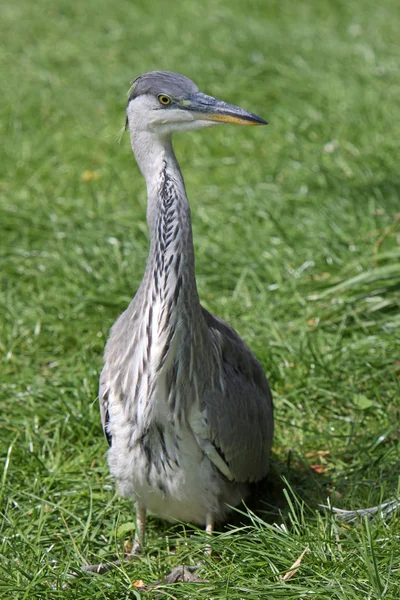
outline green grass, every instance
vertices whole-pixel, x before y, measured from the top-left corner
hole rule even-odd
[[[168,3],[88,0],[84,2],[22,0],[3,4],[0,25],[1,110],[0,251],[1,287],[0,356],[0,447],[1,451],[0,596],[9,599],[97,599],[154,598],[156,593],[139,593],[133,581],[153,582],[179,563],[205,562],[200,574],[208,583],[174,585],[162,591],[165,598],[309,598],[344,600],[400,597],[399,515],[346,525],[317,509],[320,502],[350,509],[373,505],[398,494],[400,467],[400,180],[398,163],[400,131],[399,14],[396,0],[233,2],[213,0]],[[100,426],[96,396],[103,348],[110,326],[134,294],[143,273],[147,251],[146,198],[143,182],[131,156],[127,135],[118,146],[114,136],[124,122],[124,108],[130,81],[144,71],[158,68],[179,71],[193,78],[204,91],[243,106],[269,119],[269,128],[224,127],[176,137],[176,148],[191,199],[199,292],[205,306],[233,324],[263,362],[275,394],[276,431],[270,487],[260,493],[258,517],[240,518],[212,539],[213,555],[203,557],[204,533],[150,519],[147,551],[137,562],[102,576],[69,577],[83,563],[113,557],[122,550],[134,517],[131,504],[116,497],[106,464],[106,445]],[[308,545],[299,571],[288,581],[282,577]]]

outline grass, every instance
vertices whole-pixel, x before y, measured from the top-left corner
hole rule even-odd
[[[154,581],[181,562],[205,562],[200,574],[208,583],[173,585],[161,592],[165,598],[239,598],[398,599],[400,595],[399,515],[346,525],[317,507],[322,502],[349,509],[371,506],[395,496],[399,491],[400,385],[400,180],[398,172],[398,142],[400,135],[399,17],[396,0],[269,2],[187,1],[172,3],[114,1],[73,3],[62,0],[4,4],[0,25],[2,70],[0,217],[1,306],[0,339],[1,559],[0,596],[11,599],[119,599],[155,597],[134,587],[135,580]],[[144,185],[131,156],[127,135],[119,146],[114,138],[124,121],[125,93],[135,75],[158,67],[191,75],[203,90],[254,111],[270,120],[269,128],[224,127],[177,137],[176,148],[191,199],[199,292],[205,306],[233,324],[261,359],[274,391],[277,422],[270,487],[260,493],[261,512],[239,515],[212,540],[213,555],[203,557],[204,533],[150,519],[147,552],[135,563],[102,576],[69,577],[83,563],[116,556],[131,532],[132,504],[117,497],[106,467],[106,443],[101,432],[96,397],[104,344],[110,327],[135,292],[143,272],[147,251],[146,199]],[[308,545],[300,567],[290,580],[282,577]]]

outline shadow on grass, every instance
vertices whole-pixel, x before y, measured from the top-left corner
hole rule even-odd
[[[273,460],[268,476],[262,481],[251,486],[251,494],[246,503],[247,508],[268,523],[279,522],[290,511],[285,493],[290,487],[290,493],[294,493],[300,501],[314,509],[320,504],[325,504],[327,498],[330,494],[330,480],[321,473],[314,471],[309,464],[305,463],[298,457],[291,455],[290,462],[284,463]],[[236,526],[250,524],[250,520],[246,515],[233,511],[226,526]]]

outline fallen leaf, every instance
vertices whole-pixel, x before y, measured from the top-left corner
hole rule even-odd
[[[307,320],[307,324],[310,325],[318,325],[320,321],[320,318],[318,317],[314,317],[316,318],[310,318]]]
[[[308,545],[305,549],[285,574],[283,578],[283,580],[287,581],[295,575],[299,569],[302,560],[306,552],[310,550]]]
[[[375,403],[363,394],[355,394],[353,398],[353,402],[355,406],[361,410],[365,410],[372,407]]]
[[[314,472],[318,473],[322,473],[326,471],[327,469],[327,467],[323,465],[317,464],[312,464],[314,465],[310,465],[310,467]]]
[[[122,537],[126,534],[135,531],[137,525],[133,522],[126,522],[118,526],[116,533],[117,537]]]
[[[316,456],[320,458],[323,457],[324,457],[330,454],[330,451],[328,450],[318,450],[316,451],[310,451],[305,454],[306,457],[309,458],[316,457]]]
[[[99,179],[101,174],[96,171],[91,171],[87,170],[82,173],[82,180],[85,182],[94,181]]]

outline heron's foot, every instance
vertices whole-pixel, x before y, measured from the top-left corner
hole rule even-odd
[[[128,554],[126,554],[123,560],[118,560],[112,561],[105,563],[101,563],[93,565],[85,565],[81,567],[81,571],[90,572],[98,574],[103,574],[109,570],[114,567],[121,567],[125,563],[130,562],[135,559],[135,558],[140,552],[140,548],[136,548],[136,550],[134,545],[132,552]]]
[[[152,587],[164,584],[173,584],[179,582],[205,582],[206,580],[202,579],[195,574],[196,571],[203,566],[201,563],[196,565],[192,566],[179,565],[172,570],[169,574],[165,576],[161,579],[147,587]]]

